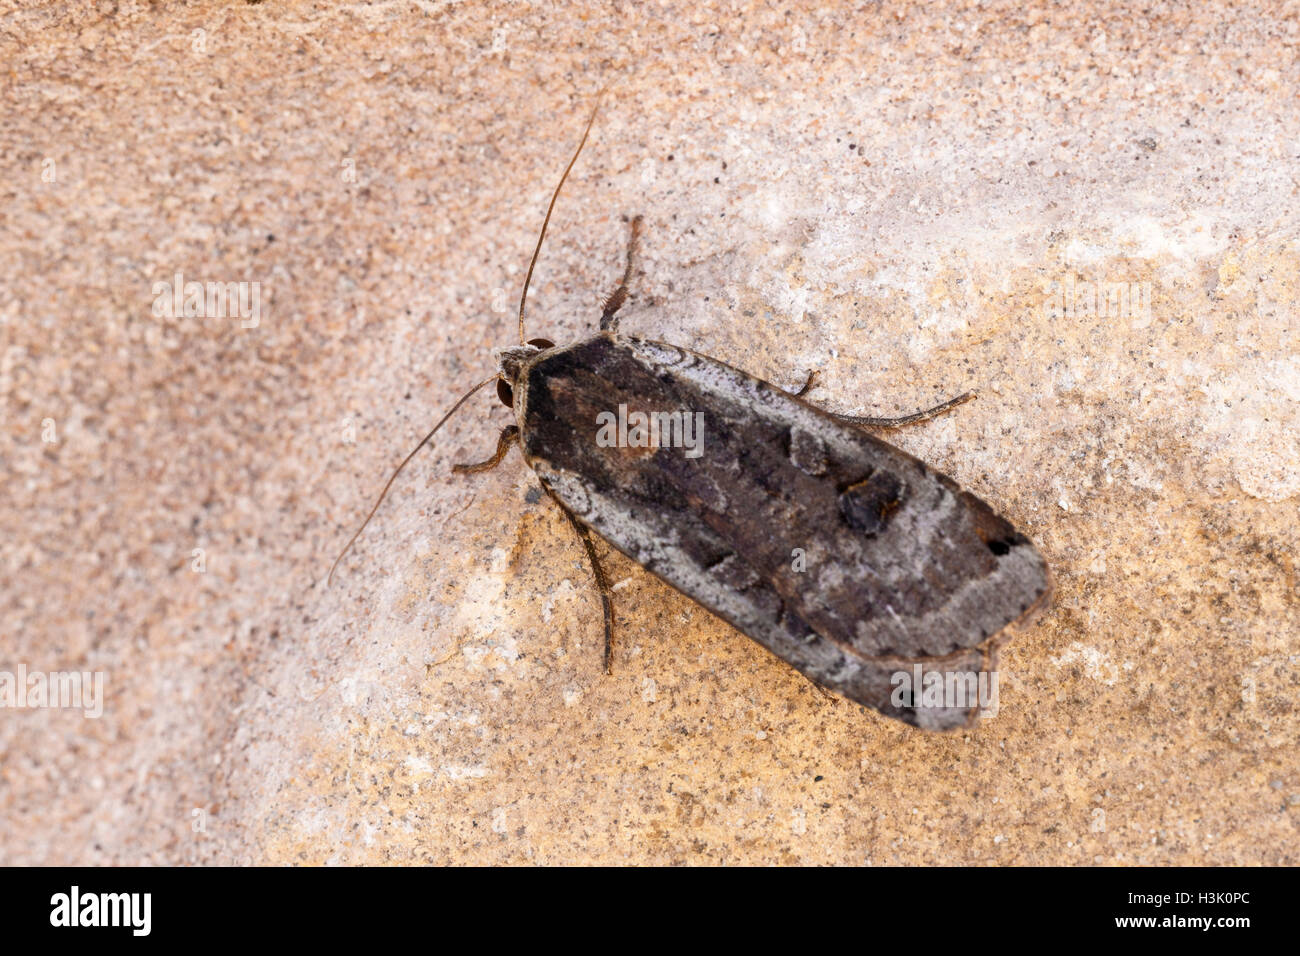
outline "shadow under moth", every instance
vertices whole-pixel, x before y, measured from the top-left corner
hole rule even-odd
[[[981,678],[996,674],[996,651],[1008,628],[1045,604],[1052,589],[1047,564],[1029,540],[981,500],[917,459],[866,431],[929,419],[973,397],[969,394],[902,418],[866,418],[831,414],[803,400],[814,379],[791,393],[713,358],[677,346],[620,334],[617,316],[633,276],[641,219],[634,219],[623,279],[607,300],[595,335],[567,347],[524,336],[527,290],[556,200],[589,135],[596,109],[552,196],[520,297],[518,346],[495,350],[499,370],[461,398],[395,470],[364,522],[336,560],[329,576],[377,510],[397,474],[469,397],[492,382],[516,419],[503,431],[491,459],[453,468],[462,475],[495,467],[514,444],[576,530],[591,563],[604,614],[606,671],[611,663],[613,620],[611,593],[590,532],[772,652],[822,687],[920,729],[947,730],[972,726],[985,703]]]

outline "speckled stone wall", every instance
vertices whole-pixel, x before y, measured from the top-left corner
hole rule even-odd
[[[0,7],[0,396],[0,671],[101,673],[103,710],[0,707],[0,863],[1296,863],[1300,809],[1297,546],[1300,535],[1299,9],[1295,3],[768,3],[116,2]],[[588,333],[619,272],[628,216],[645,215],[644,261],[623,327],[703,351],[784,385],[819,370],[818,402],[854,414],[900,414],[972,388],[979,400],[891,438],[980,494],[1037,541],[1057,578],[1054,605],[1003,652],[998,714],[961,735],[926,735],[834,699],[619,555],[608,556],[619,620],[613,676],[600,673],[600,607],[576,539],[514,452],[496,472],[452,478],[451,463],[485,457],[510,414],[485,390],[407,471],[329,589],[324,574],[394,465],[515,334],[512,310],[546,202],[600,86],[605,106],[559,205],[533,284],[530,333],[565,342]],[[174,309],[174,278],[232,284],[238,301]]]

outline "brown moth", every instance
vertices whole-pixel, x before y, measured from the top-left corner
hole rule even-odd
[[[515,416],[489,461],[454,469],[467,474],[496,466],[516,441],[546,490],[565,512],[585,547],[602,597],[608,669],[613,618],[610,591],[589,531],[819,684],[880,713],[928,730],[969,727],[978,716],[1006,629],[1046,602],[1051,589],[1047,564],[1029,540],[978,498],[926,464],[866,432],[868,426],[895,426],[929,418],[970,399],[970,394],[902,419],[860,418],[830,414],[802,400],[805,389],[793,394],[710,357],[673,345],[619,334],[616,312],[627,298],[641,220],[636,219],[622,283],[608,299],[596,335],[560,348],[544,340],[524,341],[523,318],[529,277],[520,301],[520,345],[497,350],[498,373],[472,389],[436,427],[474,392],[492,382]],[[585,132],[560,186],[586,140]]]

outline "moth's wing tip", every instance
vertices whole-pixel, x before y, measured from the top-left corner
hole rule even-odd
[[[1021,613],[1007,623],[1004,628],[992,637],[999,638],[998,643],[1002,643],[1010,637],[1008,631],[1025,627],[1038,620],[1050,606],[1055,593],[1055,580],[1049,565],[1039,549],[1026,538],[1022,547],[1027,548],[1037,557],[1041,565],[1041,586],[1037,594]]]

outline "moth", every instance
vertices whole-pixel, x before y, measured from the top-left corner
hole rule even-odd
[[[805,400],[814,377],[790,392],[713,358],[678,346],[620,333],[618,317],[634,273],[642,219],[633,219],[622,280],[605,303],[595,335],[565,347],[525,336],[527,290],[557,198],[589,135],[596,108],[552,196],[519,299],[519,344],[494,351],[498,370],[463,396],[395,470],[364,522],[336,560],[330,575],[373,516],[398,473],[470,396],[495,381],[500,399],[515,414],[489,460],[452,469],[461,475],[494,468],[516,443],[548,495],[560,506],[584,547],[601,597],[605,634],[605,669],[610,670],[614,616],[610,590],[591,533],[760,644],[824,688],[917,728],[943,730],[971,726],[987,701],[974,692],[980,675],[996,674],[996,652],[1009,627],[1045,604],[1052,590],[1047,564],[1033,544],[980,498],[866,430],[927,420],[974,397],[968,394],[900,419],[830,414]]]

